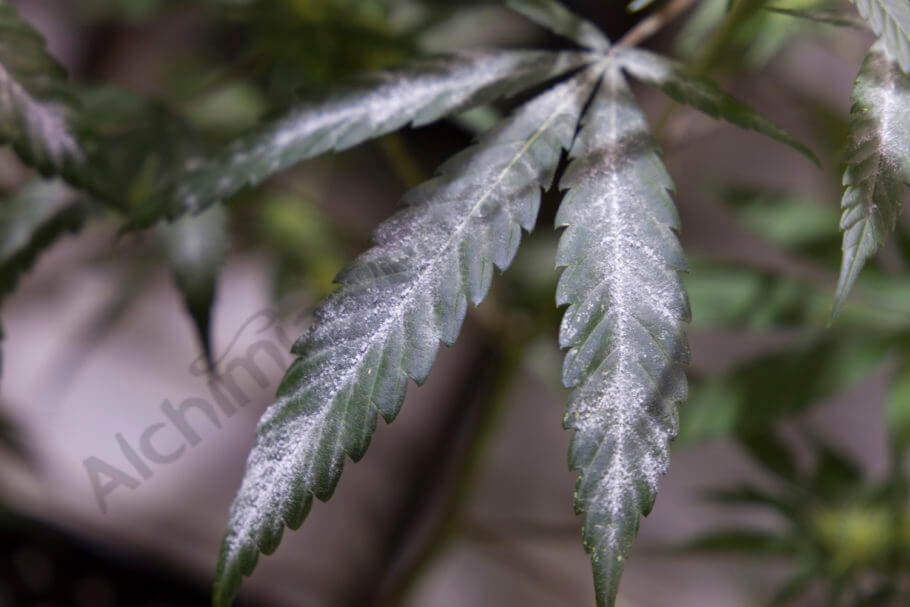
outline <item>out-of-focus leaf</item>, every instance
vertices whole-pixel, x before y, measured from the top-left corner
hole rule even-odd
[[[863,479],[862,471],[857,463],[844,453],[833,446],[817,438],[815,450],[818,458],[811,482],[814,488],[813,494],[825,497],[834,498],[857,491],[858,485]]]
[[[893,378],[886,397],[886,411],[888,428],[896,440],[901,444],[910,445],[910,364],[905,357],[900,360],[900,367]]]
[[[837,226],[838,214],[833,206],[828,206],[816,200],[786,192],[777,192],[726,184],[716,190],[720,199],[734,207],[738,212],[738,217],[749,227],[767,239],[783,247],[803,254],[820,245],[833,244],[836,248],[839,237]]]
[[[598,27],[568,10],[559,0],[507,0],[508,6],[533,21],[557,34],[572,40],[581,46],[597,51],[606,51],[611,47],[610,42]]]
[[[774,13],[840,27],[863,28],[865,24],[853,16],[845,14],[841,11],[835,10],[804,10],[790,9],[778,7],[766,7],[766,10]]]
[[[56,180],[44,181],[35,181],[27,185],[14,195],[7,198],[0,206],[0,299],[9,294],[14,288],[21,274],[31,267],[37,257],[51,244],[66,232],[74,232],[81,228],[86,215],[85,207],[70,188]]]
[[[107,162],[110,169],[109,181],[115,189],[124,210],[134,209],[148,200],[163,182],[173,178],[183,168],[187,158],[200,154],[200,138],[194,129],[165,105],[117,87],[105,86],[90,88],[84,91],[81,98],[84,116],[94,125],[108,150]]]
[[[906,118],[910,110],[910,75],[904,74],[888,57],[880,42],[867,55],[857,79],[853,94],[848,164],[843,180],[846,189],[842,202],[843,213],[839,227],[844,230],[842,267],[835,295],[833,317],[838,314],[867,260],[882,247],[887,237],[893,230],[905,196],[904,183],[910,183],[910,121]]]
[[[587,70],[526,103],[508,119],[482,137],[479,144],[455,156],[443,166],[439,176],[415,188],[404,197],[408,205],[374,231],[375,246],[337,276],[341,287],[324,301],[316,314],[316,322],[292,349],[298,356],[279,387],[278,399],[261,418],[244,480],[233,504],[216,574],[214,605],[229,605],[241,582],[241,576],[252,572],[260,552],[269,554],[277,548],[285,526],[296,529],[305,519],[314,498],[329,500],[339,480],[346,455],[357,461],[365,454],[379,415],[389,422],[396,417],[403,402],[409,378],[421,384],[429,375],[440,341],[451,345],[457,338],[470,301],[478,305],[487,295],[495,268],[504,269],[512,263],[523,231],[534,227],[543,189],[551,186],[562,151],[570,146],[581,114],[596,84],[598,73]]]
[[[797,548],[789,538],[770,532],[751,530],[730,529],[708,533],[683,544],[678,550],[693,553],[713,553],[717,552],[741,554],[751,556],[771,557],[790,556],[797,553]]]
[[[761,69],[791,40],[805,33],[811,28],[818,29],[815,23],[764,10],[756,10],[750,15],[734,24],[730,37],[730,46],[713,67],[737,69],[743,66],[753,70]],[[699,0],[691,15],[676,38],[676,52],[687,61],[697,58],[704,48],[704,44],[724,19],[732,3],[728,0]],[[832,0],[770,0],[766,3],[785,10],[806,11],[824,9],[832,4]]]
[[[767,430],[783,416],[798,413],[864,377],[883,361],[888,350],[888,336],[861,339],[854,335],[838,339],[834,336],[827,336],[811,343],[760,357],[720,376],[693,382],[688,405],[682,411],[683,419],[680,443],[733,434],[745,435]],[[694,423],[704,417],[710,424]],[[719,421],[726,421],[725,428]]]
[[[187,215],[174,222],[162,224],[160,230],[166,256],[176,283],[181,292],[186,306],[194,322],[210,368],[213,366],[210,333],[211,313],[214,300],[218,274],[223,264],[229,241],[227,210],[222,205],[217,205],[198,215]]]
[[[258,220],[257,231],[263,242],[268,242],[278,256],[278,281],[280,289],[303,281],[306,287],[321,299],[333,290],[332,281],[347,261],[343,253],[348,243],[336,224],[312,202],[302,195],[272,194],[259,200],[257,206]]]
[[[84,138],[80,126],[75,125],[76,111],[73,98],[67,88],[65,71],[47,52],[43,38],[18,13],[6,0],[0,0],[0,29],[2,33],[0,44],[0,142],[11,144],[23,160],[46,175],[61,175],[74,184],[94,192],[104,191],[95,172],[88,167],[90,158],[98,155],[97,143]]]
[[[719,504],[749,507],[770,507],[785,516],[794,520],[799,518],[800,504],[796,503],[784,496],[747,486],[736,488],[707,491],[704,495],[709,501]]]
[[[143,227],[163,215],[176,215],[186,211],[197,211],[230,197],[245,187],[254,185],[302,160],[331,151],[340,151],[408,125],[421,126],[445,116],[520,90],[583,65],[587,57],[580,53],[555,53],[531,51],[465,52],[457,56],[427,60],[399,70],[375,76],[366,82],[337,93],[322,101],[304,103],[276,121],[237,139],[215,158],[191,160],[176,182],[133,216],[132,227]]]
[[[850,0],[856,5],[860,15],[870,23],[874,32],[879,35],[888,52],[896,61],[905,73],[910,73],[910,4],[905,0]]]
[[[818,165],[818,160],[812,151],[785,131],[746,105],[723,92],[716,84],[705,78],[687,73],[683,64],[642,49],[622,47],[614,50],[613,54],[627,72],[634,78],[659,88],[677,102],[692,106],[712,117],[721,119],[768,136],[794,148]]]
[[[658,481],[669,465],[669,441],[678,431],[677,404],[686,399],[686,378],[682,367],[688,360],[689,351],[684,328],[690,317],[688,301],[679,273],[688,267],[678,239],[678,214],[669,192],[673,187],[645,121],[618,63],[608,63],[599,89],[591,103],[570,154],[571,162],[559,185],[568,191],[558,211],[555,224],[563,230],[557,253],[557,265],[564,268],[557,289],[557,305],[567,305],[560,331],[559,346],[568,348],[563,369],[563,384],[572,389],[564,420],[565,429],[574,430],[569,453],[570,468],[579,472],[575,493],[575,510],[583,516],[584,546],[591,557],[598,606],[613,606],[625,564],[631,552],[641,516],[649,514],[656,496]]]
[[[740,439],[740,443],[752,457],[764,467],[786,480],[793,481],[797,479],[797,472],[795,456],[788,446],[779,440],[772,431],[766,430],[744,433]]]

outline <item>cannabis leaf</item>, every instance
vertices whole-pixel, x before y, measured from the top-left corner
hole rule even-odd
[[[860,15],[870,23],[874,32],[879,35],[888,51],[905,73],[910,73],[910,3],[905,0],[850,0],[856,5]]]
[[[689,359],[683,325],[690,317],[687,297],[679,273],[687,267],[676,233],[679,222],[669,191],[673,188],[644,120],[618,64],[609,63],[571,151],[572,161],[559,186],[569,188],[555,221],[563,228],[556,264],[565,268],[557,289],[557,304],[568,306],[560,330],[560,346],[568,348],[563,371],[563,384],[573,389],[565,418],[565,427],[574,431],[569,458],[571,467],[580,472],[575,491],[575,510],[584,516],[584,544],[592,559],[598,606],[613,605],[624,564],[631,551],[641,515],[649,513],[656,494],[658,477],[666,471],[669,461],[668,440],[676,435],[678,424],[676,404],[686,398],[687,384],[681,365]]]
[[[372,238],[377,244],[338,276],[341,286],[317,311],[315,324],[293,347],[298,356],[279,388],[279,399],[263,415],[242,486],[231,510],[229,526],[222,548],[214,591],[214,605],[227,605],[239,587],[241,573],[250,574],[260,552],[271,553],[278,545],[285,525],[295,529],[304,520],[314,496],[325,501],[333,494],[347,454],[356,462],[366,451],[379,414],[390,423],[400,410],[409,378],[421,384],[427,377],[440,341],[451,345],[457,337],[469,300],[477,305],[485,297],[495,267],[507,268],[516,253],[522,229],[530,230],[535,222],[542,190],[551,184],[562,151],[570,146],[580,114],[594,87],[595,74],[587,70],[520,107],[513,116],[482,137],[479,144],[455,156],[442,167],[439,176],[409,192],[403,201],[409,205],[380,226]]]
[[[745,104],[740,102],[724,92],[714,83],[706,78],[688,74],[683,65],[675,61],[645,50],[624,47],[613,50],[614,57],[633,78],[659,88],[677,102],[690,105],[712,117],[719,118],[739,126],[768,136],[792,147],[805,155],[817,165],[819,160],[810,149],[773,123]]]
[[[174,222],[162,224],[160,229],[165,252],[176,283],[181,292],[187,308],[194,322],[210,368],[212,368],[210,333],[210,317],[218,273],[223,264],[228,242],[228,214],[223,206],[217,205],[198,215],[185,216]]]
[[[142,227],[156,220],[164,213],[173,215],[189,210],[201,210],[300,161],[326,152],[343,150],[408,125],[419,126],[428,124],[446,115],[513,93],[581,66],[587,57],[584,53],[529,51],[472,52],[425,60],[392,72],[382,73],[334,94],[324,101],[304,103],[273,123],[240,138],[212,160],[189,159],[186,174],[178,176],[174,184],[140,211],[132,222],[132,227]]]
[[[41,252],[63,234],[80,230],[86,215],[85,207],[77,198],[72,190],[60,181],[54,180],[43,181],[38,180],[29,184],[4,201],[0,211],[0,300],[12,291],[20,275],[30,267]]]
[[[844,231],[842,267],[835,295],[834,316],[838,313],[866,261],[882,247],[888,235],[894,228],[904,197],[903,183],[910,183],[910,122],[906,119],[910,108],[910,76],[902,72],[879,42],[870,50],[859,73],[853,93],[847,168],[843,180],[846,189],[842,202],[843,213],[839,227]]]
[[[85,207],[76,198],[72,190],[59,181],[54,180],[44,181],[37,180],[22,188],[14,195],[7,198],[0,207],[0,302],[12,292],[22,273],[29,269],[40,254],[65,233],[78,231],[82,226],[85,216]],[[0,343],[3,339],[3,332],[0,328]]]
[[[4,0],[0,0],[0,29],[3,33],[0,49],[0,142],[11,144],[24,161],[49,175],[60,174],[77,183],[92,179],[82,169],[88,156],[72,124],[74,110],[71,97],[66,88],[64,70],[47,52],[43,38],[21,18],[15,9]]]
[[[560,35],[574,41],[584,47],[597,51],[607,51],[610,47],[610,42],[595,25],[571,12],[556,0],[508,0],[507,5],[514,10],[524,15],[530,19]]]

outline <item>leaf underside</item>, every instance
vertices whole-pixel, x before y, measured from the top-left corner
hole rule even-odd
[[[624,564],[630,553],[641,515],[647,515],[654,501],[659,477],[669,464],[668,442],[678,430],[677,404],[686,398],[687,384],[681,365],[689,360],[684,325],[690,318],[688,300],[679,274],[687,265],[677,237],[678,217],[669,192],[673,186],[618,64],[609,64],[570,154],[572,161],[560,185],[569,189],[557,215],[557,226],[565,228],[559,244],[557,264],[564,268],[557,291],[557,304],[568,305],[560,331],[560,346],[568,348],[563,371],[564,384],[573,390],[566,410],[565,427],[574,431],[568,462],[579,474],[575,495],[575,511],[584,515],[584,545],[592,560],[598,606],[613,606]]]
[[[910,121],[906,118],[910,110],[910,76],[902,72],[879,42],[869,52],[860,71],[853,91],[847,168],[842,181],[846,188],[842,203],[843,257],[840,275],[835,295],[834,316],[838,312],[856,281],[863,266],[883,245],[895,226],[905,196],[904,183],[910,183]]]
[[[62,67],[48,54],[43,38],[21,18],[15,8],[4,1],[0,0],[0,28],[4,37],[0,49],[0,142],[11,144],[23,160],[46,174],[73,174],[86,161],[86,155],[70,123],[73,110],[65,86],[66,75]]]
[[[516,253],[522,229],[531,230],[536,220],[542,190],[551,185],[562,150],[569,148],[583,108],[594,88],[595,74],[585,71],[524,105],[513,116],[482,137],[480,143],[453,157],[442,167],[439,176],[409,192],[403,201],[408,205],[374,231],[375,245],[338,276],[341,287],[318,309],[314,326],[294,345],[297,356],[279,389],[278,401],[267,410],[259,424],[257,441],[247,464],[247,472],[232,509],[216,577],[214,605],[228,605],[244,575],[253,570],[259,552],[271,553],[278,545],[285,525],[294,529],[303,522],[314,497],[327,501],[336,487],[347,453],[355,462],[364,455],[379,415],[389,422],[395,418],[404,399],[408,378],[422,384],[428,374],[440,342],[454,343],[470,301],[478,305],[489,288],[494,268],[507,268]]]
[[[473,107],[516,92],[582,66],[587,58],[584,53],[531,51],[471,51],[452,56],[424,60],[393,72],[381,73],[338,92],[319,102],[306,102],[283,117],[236,140],[223,153],[211,160],[191,159],[186,163],[186,170],[174,183],[136,214],[130,227],[145,227],[164,215],[175,216],[187,211],[198,211],[232,196],[244,188],[255,185],[298,162],[327,152],[344,150],[409,125],[417,127],[431,123],[448,114]]]
[[[861,16],[869,22],[873,30],[881,39],[888,51],[905,73],[910,73],[910,4],[905,0],[851,0],[856,6]]]

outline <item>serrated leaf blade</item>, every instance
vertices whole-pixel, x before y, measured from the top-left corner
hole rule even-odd
[[[905,0],[851,0],[856,6],[861,16],[868,21],[875,33],[880,36],[886,48],[905,73],[910,73],[910,3]]]
[[[329,499],[338,481],[346,453],[356,462],[366,450],[379,415],[391,422],[402,404],[409,378],[421,384],[427,377],[440,341],[450,344],[456,339],[469,302],[479,303],[488,291],[494,267],[506,268],[516,253],[522,230],[534,227],[542,190],[552,183],[562,150],[569,147],[581,113],[595,82],[591,73],[584,72],[527,103],[509,119],[482,137],[479,144],[455,156],[443,166],[439,176],[411,191],[404,199],[408,206],[380,226],[373,235],[376,245],[338,276],[341,287],[320,306],[314,326],[295,344],[294,352],[300,357],[290,368],[279,390],[279,399],[263,416],[244,480],[234,504],[216,578],[214,605],[227,605],[239,585],[241,573],[250,573],[260,551],[268,553],[276,548],[285,525],[295,528],[305,517],[313,498]]]
[[[706,78],[688,73],[683,65],[676,61],[642,49],[624,47],[613,50],[614,57],[633,78],[661,89],[665,93],[677,102],[691,106],[714,118],[721,119],[746,129],[766,135],[795,149],[818,165],[818,159],[810,149],[769,120],[747,105],[737,100],[721,90],[715,83]]]
[[[847,168],[843,180],[846,190],[841,204],[843,211],[840,226],[844,233],[842,266],[835,295],[833,318],[837,315],[868,259],[880,249],[895,226],[905,196],[903,184],[910,183],[910,122],[906,119],[910,108],[910,78],[890,58],[880,42],[870,50],[858,75],[853,94]]]
[[[579,472],[575,495],[575,510],[584,515],[584,545],[592,560],[598,606],[613,606],[624,564],[631,551],[641,515],[649,513],[656,494],[658,478],[669,464],[668,440],[677,434],[678,416],[675,405],[686,398],[686,378],[680,365],[689,359],[684,327],[690,316],[687,297],[679,274],[687,265],[676,235],[679,220],[669,192],[672,186],[644,120],[618,64],[608,62],[602,83],[585,115],[584,124],[571,150],[572,162],[559,185],[569,189],[556,217],[557,227],[564,227],[558,249],[557,266],[565,267],[557,291],[557,304],[568,304],[560,332],[560,346],[568,348],[563,371],[563,384],[573,389],[565,416],[565,427],[575,431],[570,447],[569,466]]]
[[[190,159],[184,174],[134,217],[130,227],[142,227],[158,219],[162,214],[177,215],[186,211],[198,211],[230,197],[246,187],[255,185],[298,162],[327,152],[344,150],[408,125],[419,126],[433,122],[448,114],[487,102],[559,75],[584,64],[586,57],[583,53],[531,51],[471,51],[452,56],[425,60],[395,71],[379,74],[369,80],[336,92],[324,100],[304,103],[276,121],[239,138],[212,160]]]
[[[533,21],[557,34],[573,41],[583,47],[600,52],[608,50],[611,45],[608,39],[597,26],[573,13],[557,0],[507,0],[508,6]]]
[[[74,110],[70,95],[66,88],[66,75],[64,70],[48,52],[43,39],[18,13],[16,9],[4,0],[0,0],[0,26],[3,30],[3,42],[0,46],[0,142],[11,144],[23,160],[48,175],[62,174],[72,178],[86,161],[87,155],[72,125]]]

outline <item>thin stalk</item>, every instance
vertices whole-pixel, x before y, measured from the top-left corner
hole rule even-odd
[[[696,0],[673,0],[663,7],[638,23],[616,42],[616,46],[623,47],[632,47],[640,45],[643,41],[651,37],[676,18],[695,4]]]

